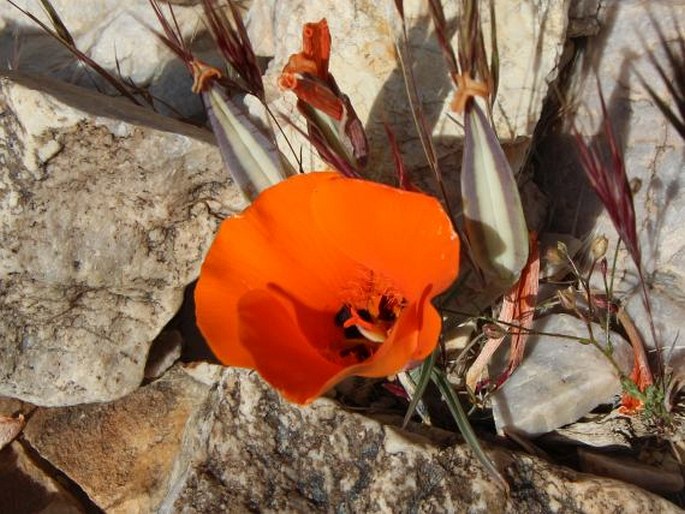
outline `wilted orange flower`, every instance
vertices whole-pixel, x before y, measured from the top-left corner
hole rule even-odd
[[[441,318],[430,300],[449,286],[458,274],[459,241],[441,205],[432,197],[361,180],[346,178],[335,172],[318,172],[293,177],[264,191],[243,213],[224,221],[202,267],[195,294],[198,325],[217,357],[225,364],[256,369],[263,378],[290,400],[305,405],[347,376],[381,377],[394,374],[422,360],[435,349],[441,328]]]
[[[303,30],[303,47],[301,52],[291,55],[279,79],[279,84],[282,88],[292,90],[299,99],[308,103],[337,120],[342,118],[345,107],[341,95],[329,70],[331,39],[327,21],[323,19],[316,23],[305,23]]]
[[[367,140],[363,125],[359,119],[348,96],[342,93],[329,69],[331,38],[326,18],[314,23],[306,23],[303,28],[302,51],[291,55],[279,78],[279,85],[284,89],[290,90],[298,97],[297,106],[298,110],[307,121],[307,131],[309,141],[327,163],[345,175],[352,177],[360,177],[360,171],[366,164],[369,152]],[[324,113],[330,120],[322,119],[319,113]],[[331,133],[330,121],[336,128]],[[352,158],[346,153],[351,150]]]

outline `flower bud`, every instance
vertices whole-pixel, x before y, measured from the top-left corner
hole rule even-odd
[[[592,302],[594,306],[609,313],[614,314],[618,311],[617,305],[613,302],[609,300],[605,294],[600,294],[596,293],[592,295]]]
[[[566,244],[561,241],[557,241],[556,245],[556,249],[559,253],[562,259],[566,259],[569,255],[568,254],[568,249],[566,245]]]
[[[600,270],[603,276],[607,277],[606,276],[608,272],[608,263],[606,257],[605,257],[600,260],[599,266],[600,264]]]
[[[606,253],[608,246],[608,239],[603,235],[602,235],[595,238],[592,244],[591,249],[592,255],[595,260],[601,259]]]

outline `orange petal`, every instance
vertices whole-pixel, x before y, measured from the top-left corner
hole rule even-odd
[[[337,293],[359,270],[359,265],[341,253],[337,248],[325,243],[317,228],[313,225],[308,207],[312,193],[322,184],[338,179],[339,174],[330,172],[299,175],[266,190],[241,214],[224,221],[204,262],[195,293],[197,322],[203,335],[219,360],[228,365],[252,367],[252,359],[239,340],[238,333],[237,304],[240,297],[251,289],[266,289],[269,283],[276,283],[281,290],[296,293],[299,300],[312,308],[337,312],[343,300]]]
[[[419,347],[422,337],[421,331],[423,327],[424,311],[427,307],[432,308],[429,301],[430,285],[424,291],[419,299],[405,308],[396,323],[390,335],[377,352],[367,361],[356,366],[355,375],[371,377],[382,377],[395,374],[403,370],[412,362],[417,360],[416,356],[427,349]],[[434,349],[437,344],[439,333],[439,326],[437,333],[425,334],[425,337],[433,337],[432,344],[428,353]]]
[[[440,317],[430,303],[431,297],[449,286],[458,272],[459,242],[448,218],[437,201],[425,195],[407,192],[370,182],[345,178],[330,172],[295,176],[265,191],[243,213],[223,223],[205,261],[196,290],[196,308],[198,325],[218,358],[226,364],[255,368],[290,400],[306,403],[348,375],[383,376],[396,373],[429,354],[435,347],[440,331]],[[375,354],[365,362],[345,368],[325,358],[326,352],[343,336],[334,323],[335,315],[357,285],[369,280],[369,275],[381,277],[408,301],[388,337]]]
[[[309,403],[330,387],[332,378],[339,374],[341,366],[324,359],[304,336],[288,308],[273,293],[263,290],[255,290],[247,293],[240,300],[238,306],[240,326],[240,338],[249,350],[259,374],[288,400],[302,404]]]
[[[459,241],[448,217],[437,200],[424,194],[405,191],[374,183],[341,177],[339,183],[329,182],[321,185],[312,195],[312,210],[317,224],[330,241],[351,258],[373,270],[377,270],[393,282],[408,300],[418,299],[428,283],[433,285],[432,294],[437,295],[451,285],[458,273],[459,263]]]
[[[287,63],[282,70],[282,76],[295,75],[310,74],[317,77],[318,69],[316,62],[309,57],[301,53],[291,55]]]
[[[420,327],[419,338],[417,348],[415,353],[412,357],[413,361],[418,362],[422,361],[432,353],[436,346],[442,329],[442,317],[429,301],[422,311],[423,317],[420,321]]]

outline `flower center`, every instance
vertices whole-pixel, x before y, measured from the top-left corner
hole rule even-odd
[[[369,293],[362,301],[345,302],[335,316],[335,324],[343,330],[343,339],[336,345],[335,352],[343,361],[362,362],[370,358],[391,333],[396,321],[407,302],[403,297],[391,291]]]

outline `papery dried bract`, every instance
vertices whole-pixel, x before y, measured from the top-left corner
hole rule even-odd
[[[536,235],[532,234],[530,238],[530,252],[528,261],[522,272],[519,280],[504,296],[498,320],[509,330],[489,340],[468,371],[466,378],[467,386],[472,390],[476,391],[478,380],[497,349],[506,337],[510,335],[510,348],[508,365],[502,377],[498,377],[495,384],[499,386],[515,370],[522,361],[526,342],[529,336],[535,314],[536,300],[539,288],[540,260]]]

